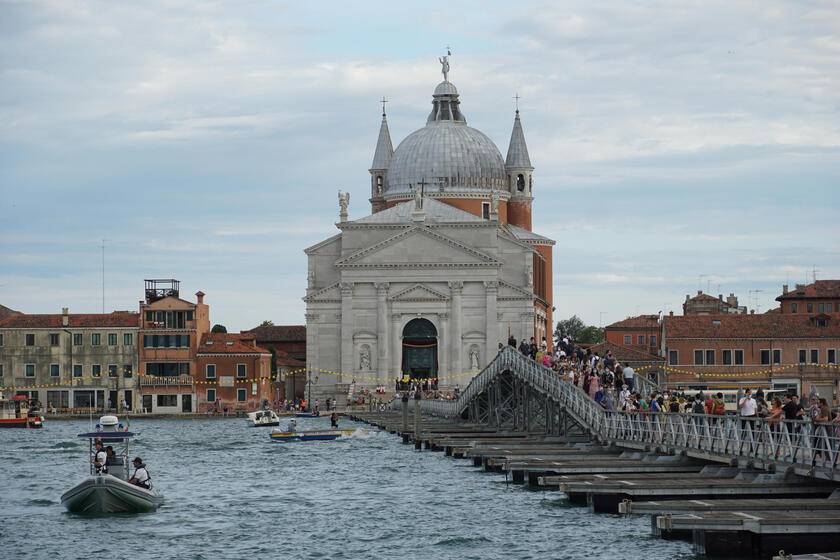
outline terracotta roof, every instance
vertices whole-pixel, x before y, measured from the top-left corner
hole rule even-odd
[[[701,293],[691,298],[687,301],[699,302],[700,301],[711,301],[718,302],[722,301],[718,298],[705,293]]]
[[[816,282],[804,286],[800,286],[777,297],[776,301],[808,298],[806,299],[816,298],[821,299],[840,298],[840,280],[817,280]]]
[[[777,308],[770,309],[765,312],[767,314],[772,314],[781,313],[781,307],[777,307]]]
[[[827,323],[825,327],[817,327],[816,315],[772,313],[768,314],[730,314],[708,315],[667,316],[663,319],[666,339],[761,338],[840,338],[840,322],[837,318],[826,315],[818,316]]]
[[[306,341],[306,327],[302,325],[283,325],[279,326],[259,326],[248,331],[242,332],[253,333],[260,342],[273,342]]]
[[[597,352],[599,356],[604,357],[608,351],[612,352],[613,358],[620,362],[639,362],[664,361],[663,357],[638,349],[613,343],[608,341],[605,341],[588,347],[593,353]]]
[[[606,329],[629,328],[659,328],[658,322],[659,316],[657,315],[640,315],[635,317],[631,317],[611,324],[605,327]]]
[[[306,367],[305,362],[289,357],[281,357],[278,352],[278,356],[275,360],[276,366],[286,366],[294,368],[302,368]]]
[[[6,318],[14,316],[21,314],[21,312],[14,310],[0,304],[0,320],[6,319]]]
[[[62,325],[62,314],[20,314],[0,321],[0,328],[79,328],[86,327],[90,328],[103,327],[139,327],[139,313],[124,311],[105,314],[68,314],[68,326]]]
[[[269,351],[256,345],[254,335],[250,333],[207,333],[202,337],[197,354],[269,354]]]

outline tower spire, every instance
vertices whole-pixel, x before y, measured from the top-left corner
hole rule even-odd
[[[383,196],[386,188],[387,174],[388,168],[394,151],[391,139],[385,109],[385,105],[387,100],[384,96],[379,100],[382,104],[382,119],[378,138],[372,163],[369,171],[371,175],[371,197],[372,211],[375,213],[385,208],[385,204]]]
[[[506,159],[506,168],[524,168],[533,169],[531,164],[527,147],[520,119],[518,105],[519,95],[515,96],[517,106],[516,110],[514,123]]]

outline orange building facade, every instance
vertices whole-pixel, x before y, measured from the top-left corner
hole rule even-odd
[[[277,399],[271,377],[271,353],[267,350],[257,346],[255,336],[251,333],[230,334],[226,333],[205,333],[202,338],[196,356],[197,365],[195,378],[198,396],[198,412],[216,411],[221,412],[226,409],[232,412],[238,409],[251,411],[261,408],[267,403]]]

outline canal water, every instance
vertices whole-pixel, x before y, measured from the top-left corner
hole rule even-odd
[[[591,514],[584,508],[570,505],[561,492],[537,491],[506,483],[503,475],[482,472],[467,462],[402,444],[399,437],[382,432],[329,442],[281,443],[269,441],[267,428],[249,428],[243,419],[133,419],[130,428],[138,434],[131,453],[145,459],[155,487],[164,493],[166,502],[156,513],[93,518],[67,513],[59,502],[60,495],[87,475],[88,443],[74,436],[89,429],[89,420],[48,421],[42,430],[0,430],[0,556],[31,559],[110,558],[249,559],[271,558],[360,559],[364,558],[543,559],[695,559],[690,543],[665,541],[650,536],[650,517]],[[298,420],[299,429],[328,428],[327,418]],[[341,429],[365,428],[342,417]]]

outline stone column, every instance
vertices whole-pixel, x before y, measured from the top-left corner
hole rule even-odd
[[[399,313],[391,313],[391,336],[390,336],[392,344],[391,355],[391,368],[395,378],[401,378],[402,338],[400,330],[401,314]]]
[[[341,299],[340,358],[341,373],[347,375],[352,375],[354,370],[353,325],[353,282],[340,282]]]
[[[389,353],[389,340],[388,335],[389,331],[387,301],[387,297],[389,285],[386,281],[381,283],[375,283],[377,294],[377,346],[378,350],[377,365],[377,376],[382,380],[394,376],[388,375],[389,363],[388,357]],[[380,382],[384,384],[385,380]]]
[[[497,316],[497,305],[498,281],[484,281],[486,300],[485,311],[486,315],[485,320],[486,346],[484,361],[479,364],[483,368],[495,355],[499,342],[506,342],[499,339],[499,326]]]
[[[450,375],[457,375],[463,373],[462,362],[462,335],[461,318],[463,281],[450,281],[449,286],[451,293],[451,334],[450,339],[452,342],[452,358],[451,362],[452,372]]]
[[[456,374],[452,369],[450,364],[451,354],[450,344],[447,338],[449,331],[449,312],[443,312],[438,314],[440,328],[438,334],[438,348],[439,368],[438,375],[451,378],[441,381],[441,385],[453,385],[458,382],[456,378],[451,377]]]

